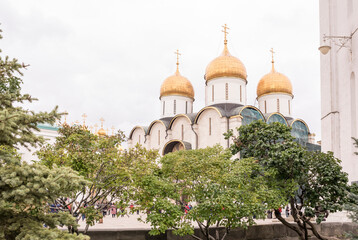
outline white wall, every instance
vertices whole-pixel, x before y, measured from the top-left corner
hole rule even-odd
[[[33,161],[37,161],[39,160],[37,156],[36,157],[35,152],[39,150],[39,147],[35,148],[33,147],[29,147],[29,149],[26,148],[22,146],[19,146],[19,150],[18,151],[21,156],[21,159],[24,161],[29,163]],[[53,130],[44,129],[40,129],[40,131],[39,132],[35,132],[36,135],[44,137],[45,141],[46,140],[45,144],[52,144],[55,142],[57,135],[58,137],[58,132]]]
[[[179,117],[178,117],[175,119],[171,128],[172,132],[172,139],[177,139],[191,143],[195,138],[193,130],[192,131],[190,120],[183,116]],[[182,125],[183,127],[183,139],[182,136]],[[193,143],[192,146],[193,148]]]
[[[209,146],[213,146],[219,143],[219,144],[225,148],[227,147],[227,140],[225,140],[223,135],[227,130],[227,117],[220,117],[220,114],[216,110],[212,109],[205,109],[201,114],[197,122],[198,126],[198,148],[204,148]],[[209,132],[209,119],[211,119],[211,135]]]
[[[145,142],[145,134],[144,130],[140,127],[136,127],[132,134],[132,136],[131,141],[128,141],[128,144],[129,148],[132,148],[138,143],[144,147],[148,148],[147,147],[147,142]]]
[[[330,45],[332,48],[327,55],[321,55],[321,106],[322,152],[333,151],[336,157],[340,158],[342,161],[343,170],[348,172],[350,181],[358,181],[358,157],[353,152],[358,150],[353,147],[353,142],[351,137],[357,137],[357,100],[358,46],[358,31],[352,36],[352,55],[349,48],[343,48],[339,50],[339,47],[329,40],[323,43],[323,34],[330,36],[349,36],[354,30],[358,28],[358,1],[354,0],[320,0],[320,35],[321,45]]]
[[[175,95],[170,95],[172,96],[165,96],[161,97],[161,118],[166,117],[170,117],[174,116],[178,114],[183,114],[192,113],[193,107],[193,99],[187,97]],[[176,102],[176,104],[173,103]]]
[[[274,93],[276,94],[267,94],[262,96],[258,98],[258,103],[260,111],[265,114],[266,113],[271,113],[278,112],[285,116],[291,116],[292,114],[292,96],[288,94],[278,93]],[[266,102],[266,110],[265,107],[265,100]],[[279,102],[279,107],[278,104],[278,100]]]
[[[221,103],[235,103],[239,104],[246,105],[246,81],[242,79],[238,78],[228,77],[219,77],[221,78],[216,78],[208,81],[205,87],[205,106]],[[226,82],[228,85],[228,97],[226,100]],[[214,87],[214,98],[213,95],[213,85]],[[240,85],[241,87],[241,98],[240,95]]]
[[[161,122],[158,122],[154,123],[147,136],[147,145],[149,149],[154,149],[158,150],[161,155],[162,151],[162,148],[164,145],[166,141],[166,128]]]

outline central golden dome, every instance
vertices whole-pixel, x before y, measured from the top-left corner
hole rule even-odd
[[[161,86],[160,91],[160,98],[164,96],[174,95],[178,95],[188,97],[194,100],[194,90],[192,85],[190,81],[186,78],[180,74],[178,68],[175,74],[165,79]]]
[[[235,77],[243,79],[246,81],[247,76],[246,69],[242,62],[237,58],[231,55],[227,47],[227,45],[225,41],[224,49],[221,55],[210,62],[206,69],[205,77],[204,77],[206,81],[219,77]]]
[[[274,66],[274,61],[272,61],[272,68],[271,72],[263,76],[259,82],[257,88],[257,97],[259,97],[266,94],[277,93],[284,93],[288,94],[292,96],[292,85],[288,77],[281,73],[275,71]]]

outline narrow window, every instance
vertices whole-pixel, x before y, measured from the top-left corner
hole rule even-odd
[[[288,100],[288,106],[289,114],[291,114],[290,111],[290,100]]]
[[[193,113],[193,104],[191,104],[191,113]]]
[[[225,86],[225,97],[227,101],[228,99],[228,83],[226,83]]]
[[[277,99],[277,112],[280,112],[280,108],[279,99]]]
[[[158,145],[160,145],[160,130],[158,130]]]
[[[211,118],[209,118],[209,136],[211,136]]]
[[[265,99],[264,104],[265,113],[267,113],[267,106],[266,101]]]
[[[174,116],[176,113],[176,100],[174,100]]]
[[[188,106],[188,102],[186,101],[185,113],[187,114]]]
[[[163,115],[165,115],[165,101],[163,101]]]
[[[185,126],[181,125],[181,139],[183,142],[184,138],[184,127]]]
[[[139,134],[139,145],[141,142],[141,136]]]
[[[212,103],[214,100],[214,85],[212,85]]]
[[[242,86],[240,84],[240,102],[242,102]]]

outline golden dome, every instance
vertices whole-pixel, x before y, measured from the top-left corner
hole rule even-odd
[[[284,93],[288,94],[292,96],[292,85],[289,79],[283,74],[275,71],[274,66],[274,62],[272,59],[272,68],[271,72],[263,76],[259,82],[257,88],[257,97],[259,97],[266,94],[275,93]]]
[[[177,53],[177,66],[176,73],[173,75],[165,79],[161,86],[160,91],[160,98],[164,96],[174,95],[178,95],[188,97],[194,100],[194,90],[192,85],[190,81],[179,73],[179,57],[180,53],[177,49],[176,55]]]
[[[106,136],[106,131],[102,128],[100,128],[97,133],[99,136]]]
[[[237,58],[231,55],[227,47],[227,45],[225,41],[224,49],[221,55],[210,62],[206,69],[205,80],[208,81],[215,78],[220,77],[235,77],[240,78],[246,80],[247,76],[246,69],[242,62]]]

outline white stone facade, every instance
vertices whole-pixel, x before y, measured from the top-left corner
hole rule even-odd
[[[192,99],[188,97],[176,95],[172,95],[168,96],[162,96],[160,100],[161,100],[161,118],[170,117],[172,117],[178,114],[188,114],[193,112],[193,99]]]
[[[352,137],[357,137],[358,101],[358,85],[357,81],[358,67],[358,1],[354,0],[320,0],[320,45],[331,45],[331,50],[325,55],[321,54],[321,112],[322,152],[332,151],[336,157],[342,160],[343,170],[349,174],[350,181],[358,181],[358,156],[354,154],[358,149],[354,148]],[[333,38],[336,36],[344,36],[351,37],[343,48],[340,44],[339,38]],[[324,35],[328,36],[324,42]]]
[[[260,96],[257,100],[258,100],[258,104],[260,111],[264,113],[264,114],[278,112],[285,116],[291,117],[292,113],[292,104],[293,96],[289,94],[281,93],[271,93],[273,94],[268,94]]]
[[[39,125],[38,127],[40,131],[34,133],[38,136],[42,136],[46,141],[45,145],[46,144],[52,144],[55,142],[56,138],[58,135],[58,128],[56,127],[45,125]],[[28,148],[21,146],[19,146],[19,148],[18,152],[21,156],[22,160],[27,162],[30,163],[33,161],[37,161],[39,160],[35,153],[35,152],[39,150],[39,148],[30,147]]]
[[[216,78],[208,81],[205,87],[205,106],[222,103],[234,103],[244,105],[246,105],[246,86],[247,82],[243,79],[231,77],[219,77],[221,78]]]

